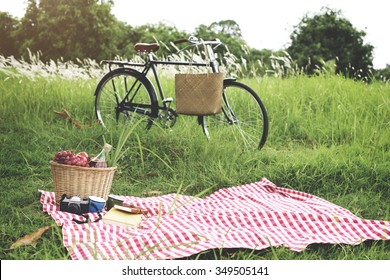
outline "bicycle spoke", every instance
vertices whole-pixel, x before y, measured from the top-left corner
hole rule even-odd
[[[136,72],[125,69],[116,69],[105,76],[99,84],[96,93],[95,105],[96,115],[98,119],[105,127],[109,127],[115,125],[120,122],[126,123],[130,120],[144,119],[146,122],[146,127],[149,128],[151,124],[153,116],[158,114],[157,113],[156,105],[151,105],[157,102],[154,91],[150,86],[148,81],[145,77],[143,81],[138,79],[137,75],[141,75]]]
[[[222,113],[217,115],[204,117],[203,124],[204,131],[210,140],[221,139],[228,141],[234,142],[246,149],[261,148],[265,141],[268,131],[268,121],[265,110],[258,96],[249,87],[237,82],[230,82],[230,84],[225,85]]]
[[[159,44],[147,44],[139,43],[135,45],[135,50],[146,54],[146,63],[137,63],[121,61],[106,61],[110,66],[118,67],[105,75],[99,83],[95,93],[95,113],[101,124],[107,127],[122,121],[126,122],[135,119],[140,119],[146,123],[146,128],[150,128],[154,120],[158,119],[163,127],[171,128],[175,122],[177,114],[174,109],[166,105],[163,90],[159,80],[156,65],[188,66],[207,67],[211,68],[212,72],[218,72],[218,65],[217,58],[212,47],[221,45],[220,39],[205,41],[192,36],[185,40],[180,40],[176,43],[188,42],[190,48],[204,47],[207,62],[179,61],[163,61],[155,59],[154,52],[159,49]],[[268,119],[264,105],[256,93],[246,85],[231,79],[225,79],[223,97],[222,113],[212,116],[198,116],[198,123],[202,125],[204,132],[209,139],[217,141],[221,139],[225,142],[231,142],[248,149],[261,149],[265,143],[268,135]],[[154,86],[146,76],[151,68],[153,73],[162,102],[160,107]],[[132,66],[144,68],[141,72]]]

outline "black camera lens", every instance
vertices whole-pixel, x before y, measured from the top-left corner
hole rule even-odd
[[[79,203],[69,203],[68,206],[67,212],[75,214],[81,214],[81,208]]]

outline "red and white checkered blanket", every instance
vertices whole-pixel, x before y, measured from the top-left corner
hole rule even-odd
[[[310,244],[317,243],[344,244],[358,244],[366,240],[390,240],[390,221],[380,221],[360,219],[345,209],[313,195],[293,190],[278,187],[265,178],[258,182],[221,189],[204,198],[199,198],[175,194],[144,198],[128,196],[116,196],[125,200],[126,204],[137,206],[148,210],[148,215],[138,227],[128,228],[106,224],[101,221],[88,224],[77,224],[71,220],[79,216],[58,210],[53,192],[41,191],[41,201],[44,211],[53,217],[57,224],[62,226],[63,242],[73,259],[173,259],[186,257],[207,250],[217,248],[246,248],[259,250],[272,246],[285,246],[291,250],[300,251]],[[92,220],[97,218],[97,214],[89,214]]]

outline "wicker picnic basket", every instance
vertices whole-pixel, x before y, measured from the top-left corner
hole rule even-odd
[[[118,167],[98,168],[82,167],[57,163],[53,161],[50,161],[52,176],[55,192],[56,203],[60,205],[60,199],[63,194],[70,196],[76,195],[84,199],[90,196],[98,196],[107,199],[110,191],[115,171]]]

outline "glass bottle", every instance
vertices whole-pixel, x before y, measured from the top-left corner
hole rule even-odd
[[[96,156],[91,159],[89,163],[90,167],[99,168],[104,168],[108,167],[107,162],[107,156],[112,147],[110,144],[106,143],[103,147],[102,151]]]

